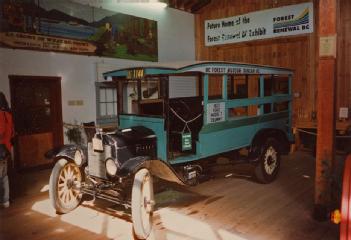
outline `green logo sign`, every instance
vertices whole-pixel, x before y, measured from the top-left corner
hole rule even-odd
[[[183,133],[182,136],[182,149],[183,151],[187,150],[191,150],[192,148],[192,140],[191,133]]]

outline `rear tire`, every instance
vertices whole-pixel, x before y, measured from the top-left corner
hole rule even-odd
[[[147,169],[141,169],[135,174],[134,181],[132,189],[132,214],[133,230],[133,234],[136,239],[146,239],[151,232],[152,228],[152,221],[154,201],[154,195],[153,188],[152,177],[150,173]]]
[[[76,164],[69,162],[65,159],[62,158],[56,162],[51,174],[49,184],[49,194],[51,203],[57,213],[67,213],[71,211],[77,207],[80,203],[82,194],[80,192],[75,186],[80,185],[82,181],[82,176],[79,168]]]
[[[261,183],[266,183],[264,184],[270,183],[275,180],[278,174],[280,166],[280,154],[278,149],[279,149],[277,140],[274,138],[267,138],[266,142],[261,146],[259,161],[256,167],[255,168],[255,176],[257,180]]]

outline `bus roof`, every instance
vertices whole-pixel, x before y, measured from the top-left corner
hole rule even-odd
[[[250,64],[246,63],[241,63],[218,61],[194,61],[190,62],[177,62],[159,63],[144,65],[136,66],[128,68],[123,68],[112,71],[107,72],[103,74],[104,78],[113,77],[138,78],[139,77],[154,75],[174,75],[178,74],[191,73],[218,74],[286,74],[288,75],[293,73],[293,70],[286,68],[277,67],[265,65]]]

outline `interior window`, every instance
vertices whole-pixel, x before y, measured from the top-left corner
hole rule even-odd
[[[99,124],[103,124],[116,123],[117,121],[117,95],[116,86],[111,84],[100,83],[96,83],[96,95],[97,117],[97,123]]]

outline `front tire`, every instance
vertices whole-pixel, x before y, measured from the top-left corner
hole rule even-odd
[[[65,159],[62,158],[56,162],[51,174],[49,184],[49,194],[51,203],[57,213],[68,213],[74,209],[80,204],[81,200],[81,196],[80,190],[76,187],[81,185],[82,180],[82,176],[79,168],[76,164],[69,162]]]
[[[152,177],[150,173],[147,169],[141,169],[135,174],[134,181],[132,189],[132,197],[131,201],[132,211],[133,233],[137,239],[146,239],[151,232],[152,228],[152,220],[154,201],[154,195],[153,188]]]
[[[261,183],[270,183],[275,180],[279,171],[280,165],[280,154],[278,149],[278,142],[274,139],[276,138],[268,138],[265,143],[261,146],[261,153],[259,157],[259,161],[256,167],[255,168],[255,176],[257,180]]]

